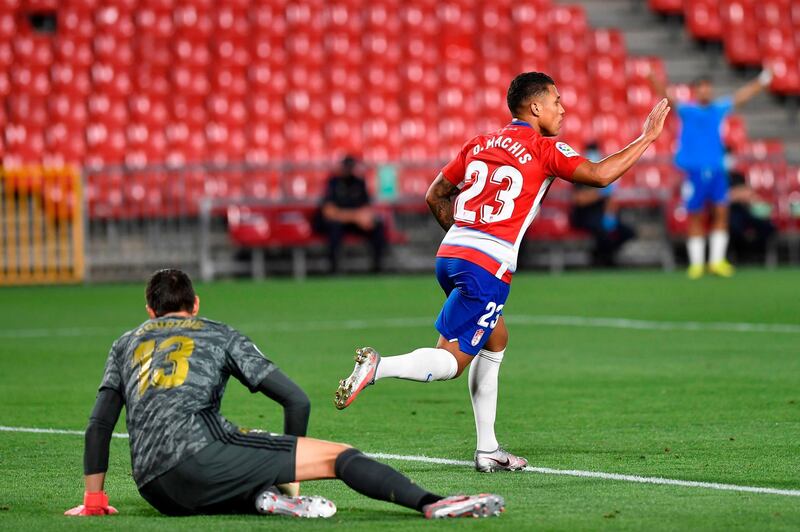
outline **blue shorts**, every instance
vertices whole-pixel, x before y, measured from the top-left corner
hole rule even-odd
[[[460,351],[470,355],[477,355],[487,341],[498,321],[510,290],[510,286],[479,266],[468,261],[454,258],[436,258],[436,274],[440,285],[448,297],[436,321],[436,328],[443,337],[450,341],[458,340]]]
[[[726,203],[728,198],[728,179],[726,171],[722,168],[718,169],[699,169],[686,170],[687,175],[682,190],[682,195],[687,211],[691,213],[695,213],[703,209],[707,203],[718,204]]]

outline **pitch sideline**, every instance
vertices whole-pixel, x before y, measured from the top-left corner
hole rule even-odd
[[[523,471],[548,475],[556,475],[619,481],[647,484],[699,488],[716,490],[800,497],[800,490],[771,488],[710,482],[691,481],[658,477],[651,477],[601,472],[574,470],[567,470],[528,466]],[[367,453],[371,457],[379,459],[468,467],[474,467],[473,462],[416,455],[405,455],[382,453]],[[84,435],[84,431],[72,430],[0,426],[0,432],[10,432],[69,435]],[[128,438],[127,433],[114,433],[112,437],[124,439]]]

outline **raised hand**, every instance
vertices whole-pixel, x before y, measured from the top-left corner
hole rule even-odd
[[[658,137],[663,129],[664,122],[670,110],[669,102],[667,98],[663,98],[652,109],[644,123],[642,133],[645,138],[651,142],[655,141]]]

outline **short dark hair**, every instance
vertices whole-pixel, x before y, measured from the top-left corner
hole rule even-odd
[[[343,158],[341,162],[342,167],[348,170],[352,170],[357,165],[358,161],[357,156],[350,154],[346,154]]]
[[[700,75],[692,80],[691,85],[692,87],[696,87],[702,84],[712,84],[713,82],[711,77],[707,75]]]
[[[170,313],[183,311],[191,312],[194,306],[196,296],[190,277],[184,272],[177,269],[162,269],[153,274],[147,284],[145,295],[147,304],[157,317]]]
[[[515,116],[521,111],[524,104],[531,98],[548,91],[550,85],[555,85],[554,80],[549,76],[540,72],[526,72],[516,76],[509,86],[507,94],[507,104],[512,116]]]

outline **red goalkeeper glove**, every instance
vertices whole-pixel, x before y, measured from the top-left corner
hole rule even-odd
[[[112,515],[118,513],[117,509],[108,504],[108,497],[106,493],[102,491],[98,492],[87,492],[84,493],[84,500],[83,504],[66,511],[64,515],[73,516],[89,516]]]

